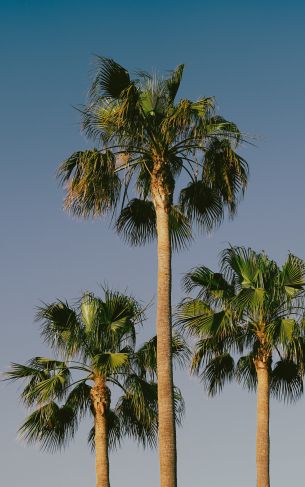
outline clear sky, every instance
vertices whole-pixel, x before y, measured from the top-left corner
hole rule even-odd
[[[0,241],[1,277],[0,288],[1,314],[0,369],[4,370],[11,361],[22,362],[30,357],[47,353],[39,340],[38,325],[34,323],[35,308],[41,301],[50,301],[56,298],[77,298],[83,290],[97,291],[99,283],[107,282],[123,291],[126,287],[144,302],[154,298],[156,285],[156,250],[154,245],[141,249],[129,249],[104,222],[79,222],[62,212],[62,194],[55,179],[56,166],[73,151],[89,146],[80,133],[78,113],[72,108],[85,102],[95,52],[113,58],[131,70],[143,69],[163,72],[183,62],[186,66],[181,94],[190,98],[215,95],[220,113],[236,122],[244,132],[256,137],[256,147],[245,147],[241,151],[250,163],[251,175],[249,189],[234,222],[228,221],[211,237],[200,236],[190,250],[174,257],[174,303],[182,296],[180,285],[182,274],[194,265],[204,264],[216,268],[219,253],[227,243],[249,245],[258,250],[263,249],[281,263],[290,250],[305,259],[304,187],[305,175],[304,155],[305,7],[301,1],[207,2],[191,0],[171,1],[35,0],[2,0],[0,4],[1,42],[0,108],[1,169],[0,186],[1,236]],[[182,387],[187,408],[184,426],[178,433],[179,486],[242,487],[255,486],[255,397],[235,386],[227,387],[222,395],[215,399],[208,399],[198,381],[186,373],[176,372],[176,382]],[[54,487],[94,485],[94,460],[86,445],[87,428],[82,428],[72,446],[63,453],[51,455],[25,445],[17,439],[16,431],[24,415],[23,407],[18,403],[16,387],[0,384],[1,418],[1,484],[10,487]],[[271,464],[272,484],[277,487],[304,484],[305,415],[303,400],[293,407],[272,402],[271,437]],[[127,487],[156,487],[158,483],[158,462],[156,452],[143,452],[131,442],[126,442],[121,450],[111,455],[111,477],[113,487],[123,481]],[[153,315],[145,326],[144,337],[154,334]]]

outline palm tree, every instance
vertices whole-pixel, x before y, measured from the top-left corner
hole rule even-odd
[[[75,152],[60,165],[58,174],[66,190],[65,207],[79,217],[96,217],[122,208],[116,223],[116,228],[130,244],[141,245],[157,237],[158,264],[157,309],[156,327],[158,339],[157,360],[159,415],[160,478],[162,487],[176,487],[176,435],[175,431],[171,337],[171,281],[172,277],[171,260],[171,247],[179,248],[188,244],[192,238],[191,225],[193,221],[206,230],[210,230],[221,222],[226,208],[232,216],[235,212],[240,196],[246,188],[248,172],[247,162],[235,151],[243,137],[235,124],[215,114],[215,103],[213,98],[201,98],[194,102],[185,98],[175,102],[182,77],[184,66],[180,65],[166,80],[145,72],[138,72],[136,79],[132,79],[127,70],[111,59],[98,57],[96,73],[91,86],[88,105],[82,110],[84,133],[97,143],[96,149]],[[183,170],[188,179],[187,185],[180,191],[175,204],[174,196],[177,179]]]
[[[91,294],[85,293],[76,309],[69,307],[67,302],[60,301],[45,305],[38,311],[38,317],[42,322],[42,336],[56,353],[56,359],[51,358],[35,357],[24,365],[14,363],[6,374],[9,381],[22,379],[26,381],[21,397],[25,405],[34,409],[20,428],[21,435],[30,443],[39,442],[43,448],[53,450],[66,446],[70,440],[74,438],[80,420],[88,413],[93,415],[94,423],[88,438],[90,444],[95,448],[96,464],[96,487],[109,487],[109,466],[108,449],[120,445],[123,436],[133,437],[144,446],[155,446],[158,422],[157,417],[157,385],[155,381],[155,339],[150,340],[136,351],[135,347],[136,335],[136,326],[143,318],[143,310],[133,298],[105,289],[104,300]],[[178,423],[183,412],[183,401],[179,390],[175,389],[175,412]],[[183,361],[184,348],[183,342],[177,335],[173,342],[173,354]],[[111,390],[114,386],[121,393],[115,405],[111,407]]]
[[[305,322],[303,318],[304,311],[305,269],[305,262],[291,253],[281,268],[263,252],[257,253],[250,249],[239,247],[232,247],[222,252],[220,273],[215,273],[205,267],[197,267],[185,275],[184,284],[187,293],[198,287],[199,293],[195,299],[188,298],[179,307],[178,320],[189,333],[197,339],[192,362],[192,370],[199,374],[209,394],[213,395],[221,391],[225,383],[235,378],[250,390],[257,390],[257,438],[256,443],[257,487],[269,487],[269,405],[270,395],[288,401],[295,401],[303,392],[303,381],[305,358]],[[239,357],[236,364],[233,357]]]

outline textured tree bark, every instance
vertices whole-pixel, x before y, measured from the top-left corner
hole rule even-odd
[[[110,403],[110,392],[106,385],[104,380],[100,378],[95,380],[95,384],[91,391],[91,398],[95,416],[95,447],[96,469],[96,487],[110,487],[109,474],[108,440],[107,423],[107,413]]]
[[[269,426],[269,369],[268,364],[264,361],[259,360],[255,363],[257,375],[257,426],[256,449],[257,479],[257,487],[270,487],[269,463],[270,449]]]
[[[158,242],[158,279],[157,302],[157,320],[156,324],[157,332],[157,361],[158,395],[159,437],[160,483],[161,487],[176,487],[177,483],[177,467],[176,438],[174,411],[173,384],[172,355],[171,298],[171,246],[169,226],[169,211],[170,205],[165,204],[164,200],[159,194],[155,194],[154,200],[156,211],[156,218]]]

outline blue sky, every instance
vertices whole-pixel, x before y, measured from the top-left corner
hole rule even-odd
[[[243,147],[242,152],[249,162],[251,171],[249,189],[234,221],[227,221],[211,237],[199,236],[190,250],[174,257],[174,303],[182,296],[180,282],[183,273],[198,263],[216,267],[219,253],[228,243],[249,245],[258,250],[263,249],[281,263],[290,250],[305,259],[304,190],[305,171],[304,162],[304,20],[305,8],[301,2],[234,2],[164,1],[145,2],[63,1],[12,1],[0,2],[1,43],[0,116],[1,162],[0,194],[1,206],[1,336],[0,369],[4,370],[11,361],[23,361],[32,356],[47,353],[39,340],[38,326],[34,321],[35,307],[42,301],[78,297],[83,290],[98,290],[98,283],[106,282],[122,290],[127,288],[145,302],[154,297],[156,285],[156,250],[154,245],[141,249],[132,249],[124,245],[104,221],[80,222],[62,212],[62,193],[55,179],[56,166],[73,151],[90,146],[80,133],[78,112],[72,108],[85,102],[95,53],[114,58],[133,72],[139,68],[164,72],[183,62],[186,66],[181,95],[193,98],[215,95],[220,113],[236,122],[242,130],[255,138],[256,147]],[[255,486],[255,397],[235,386],[229,386],[219,398],[208,399],[197,380],[177,370],[176,381],[183,389],[187,408],[184,426],[178,433],[179,485],[240,486]],[[2,384],[0,388],[1,400],[1,472],[4,485],[34,487],[72,484],[76,487],[94,484],[94,461],[86,445],[86,427],[82,428],[74,444],[64,453],[49,455],[16,440],[16,430],[24,415],[15,387]],[[298,486],[303,478],[303,459],[305,426],[304,400],[290,407],[272,402],[271,437],[271,470],[273,486],[284,487],[288,482]],[[126,485],[156,487],[158,479],[157,452],[143,451],[127,441],[122,450],[111,457],[112,485],[124,480]],[[153,314],[143,330],[143,337],[154,333]]]

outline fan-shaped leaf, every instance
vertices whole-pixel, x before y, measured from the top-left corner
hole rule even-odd
[[[183,212],[186,214],[189,219],[195,221],[198,225],[200,227],[207,231],[210,231],[221,223],[224,215],[222,201],[219,193],[209,186],[203,181],[195,181],[197,182],[192,182],[185,188],[181,190],[179,201]]]
[[[91,100],[97,100],[101,96],[105,96],[116,99],[119,99],[123,92],[128,88],[131,82],[128,71],[112,59],[99,56],[96,56],[97,64],[97,70],[91,86],[90,93],[89,93]]]
[[[284,401],[288,401],[293,402],[298,399],[302,395],[303,391],[303,379],[300,373],[299,368],[295,362],[288,360],[284,359],[277,362],[271,374],[271,378],[270,385],[271,393],[278,399],[283,399]]]

